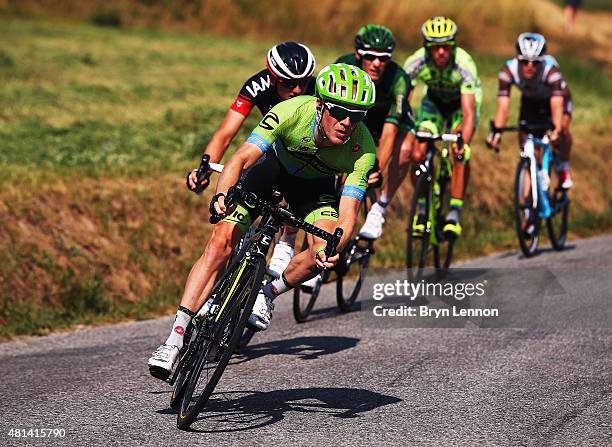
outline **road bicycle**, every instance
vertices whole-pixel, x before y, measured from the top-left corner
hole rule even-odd
[[[306,321],[311,313],[321,290],[322,285],[331,282],[335,277],[336,283],[336,299],[339,309],[343,312],[351,311],[358,296],[369,266],[370,257],[375,253],[373,240],[356,235],[346,246],[340,254],[340,259],[334,268],[321,273],[314,287],[299,286],[294,289],[293,300],[293,314],[296,321],[301,324]],[[376,201],[376,194],[373,187],[367,189],[361,205],[361,211],[364,221],[371,207]],[[303,238],[302,251],[308,248],[307,238]]]
[[[219,381],[243,333],[266,271],[266,257],[274,236],[284,224],[289,224],[327,241],[326,255],[331,257],[342,235],[342,230],[338,228],[331,234],[306,222],[276,203],[269,203],[244,190],[240,182],[229,190],[225,202],[229,208],[238,199],[248,204],[263,215],[253,234],[243,245],[211,292],[212,304],[206,313],[199,312],[192,320],[186,331],[184,345],[174,372],[167,382],[174,386],[170,402],[171,408],[177,410],[177,426],[182,429],[188,429],[203,409]],[[210,223],[216,223],[221,219],[212,215]]]
[[[556,170],[551,168],[557,164],[557,156],[552,147],[547,131],[552,129],[551,124],[528,125],[525,121],[521,121],[518,126],[496,128],[492,120],[490,124],[491,132],[498,133],[510,131],[517,131],[526,133],[525,140],[520,152],[520,159],[517,166],[514,184],[514,210],[515,224],[521,250],[525,257],[530,257],[537,253],[542,220],[546,221],[548,235],[555,250],[563,250],[567,237],[569,209],[570,202],[567,190],[560,187],[559,182],[557,187],[550,189],[551,175],[556,175]],[[535,135],[545,133],[541,138]],[[530,181],[535,178],[535,182]]]
[[[456,238],[454,233],[444,233],[445,215],[449,207],[450,187],[450,181],[452,174],[452,163],[450,157],[450,148],[448,144],[439,150],[435,143],[441,141],[448,143],[456,143],[461,149],[463,145],[462,133],[452,134],[448,133],[434,134],[424,131],[417,131],[415,136],[419,142],[427,142],[427,147],[424,160],[418,165],[416,172],[417,178],[410,210],[407,231],[406,266],[409,280],[419,280],[423,275],[429,253],[433,252],[433,263],[436,269],[444,271],[449,268],[452,260],[454,246]],[[420,212],[427,217],[427,221],[422,231],[416,231],[413,227],[413,223]]]

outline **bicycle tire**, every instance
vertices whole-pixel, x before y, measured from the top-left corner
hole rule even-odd
[[[549,198],[552,212],[546,223],[549,238],[554,249],[559,251],[564,249],[565,244],[567,237],[568,226],[569,206],[570,202],[566,191],[561,188],[557,188],[552,191]]]
[[[449,268],[452,261],[454,245],[456,241],[456,237],[447,235],[443,233],[443,228],[445,220],[444,216],[446,211],[443,205],[447,204],[446,197],[446,193],[449,187],[449,177],[445,177],[438,180],[440,186],[439,201],[439,208],[435,210],[437,217],[436,240],[437,238],[438,243],[432,245],[434,262],[434,266],[438,273],[445,273]]]
[[[176,379],[173,388],[170,401],[170,408],[177,411],[180,404],[185,390],[185,386],[193,365],[193,355],[191,355],[191,343],[194,343],[196,338],[193,332],[195,330],[193,319],[190,323],[190,328],[188,329],[191,333],[188,341],[186,336],[185,339],[185,343],[187,344],[186,355],[185,359],[179,362],[176,368],[180,368]]]
[[[521,158],[518,163],[515,177],[514,190],[514,211],[516,231],[519,241],[520,248],[525,257],[530,257],[536,254],[538,248],[540,225],[540,218],[537,209],[521,203],[521,197],[523,197],[523,180],[526,172],[530,172],[530,160],[526,158]],[[530,217],[529,221],[525,221],[525,209],[530,209]],[[525,225],[530,226],[534,226],[530,234],[524,227]],[[531,192],[528,196],[531,197]],[[532,182],[534,179],[530,179]]]
[[[338,265],[335,270],[337,275],[336,284],[336,296],[337,304],[340,310],[345,313],[351,311],[363,284],[369,265],[369,258],[374,251],[373,246],[374,240],[362,239],[357,235],[345,248],[342,252],[340,258],[342,265]],[[377,200],[374,188],[368,188],[365,194],[361,205],[363,220],[365,221],[371,207]],[[357,265],[358,271],[357,280],[353,283],[351,287],[349,282],[345,281],[345,277],[353,265]]]
[[[177,427],[184,430],[189,428],[203,409],[218,383],[234,352],[246,325],[251,312],[266,270],[265,260],[258,258],[253,261],[246,261],[250,269],[245,268],[234,281],[224,281],[223,286],[219,289],[221,294],[227,288],[236,290],[239,294],[237,298],[229,300],[230,306],[221,320],[214,327],[211,334],[207,328],[203,329],[210,338],[200,344],[193,370],[191,372],[183,396],[177,417]],[[207,370],[205,381],[201,392],[194,403],[190,406],[195,389],[198,385],[200,377],[206,364],[216,362],[211,373]],[[219,352],[215,350],[220,339],[228,340],[219,357]],[[229,271],[224,275],[225,279],[231,278],[235,271]],[[235,268],[241,268],[242,263],[237,263]]]
[[[372,241],[364,241],[367,246],[360,245],[360,241],[357,237],[347,246],[341,255],[342,260],[345,264],[342,270],[342,274],[338,273],[336,284],[336,294],[337,304],[340,310],[345,313],[351,311],[360,291],[366,276],[369,265],[369,260],[372,249]],[[346,280],[347,273],[352,272],[351,266],[357,266],[358,271],[357,280],[353,283]]]
[[[255,330],[247,326],[244,330],[235,351],[236,354],[242,354],[244,350],[249,344],[252,340],[256,332]]]
[[[320,292],[321,287],[324,281],[320,280],[310,293],[304,290],[303,290],[301,285],[296,286],[293,291],[293,315],[297,323],[302,323],[306,321],[312,310]],[[305,235],[302,247],[302,251],[308,249],[307,235]]]
[[[431,230],[428,224],[423,235],[418,237],[415,236],[412,228],[412,224],[417,212],[418,199],[424,191],[425,201],[425,212],[428,217],[430,212],[432,197],[432,179],[429,174],[423,173],[418,178],[415,187],[408,220],[407,233],[406,266],[409,280],[414,281],[422,278],[427,259],[429,244],[429,234]]]

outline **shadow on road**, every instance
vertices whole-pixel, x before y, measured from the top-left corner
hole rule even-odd
[[[249,345],[242,350],[242,355],[232,357],[231,364],[238,364],[264,356],[282,354],[295,356],[302,360],[313,360],[325,355],[333,354],[348,349],[354,348],[360,339],[350,337],[328,336],[311,336],[309,337],[298,337],[290,339],[275,340],[271,342]]]
[[[242,391],[215,393],[208,402],[206,409],[192,426],[192,431],[202,433],[224,433],[250,430],[274,424],[284,419],[289,412],[304,413],[322,413],[337,418],[356,418],[361,413],[367,412],[385,405],[399,403],[401,399],[362,389],[354,388],[303,388],[299,389],[280,390],[268,392]],[[208,428],[199,430],[198,426]]]

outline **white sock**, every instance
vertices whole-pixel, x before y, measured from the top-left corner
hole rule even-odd
[[[284,277],[284,272],[280,277],[265,285],[262,290],[264,294],[266,294],[269,298],[274,299],[279,295],[291,289],[291,288],[287,283]]]
[[[281,236],[279,243],[282,243],[294,248],[297,234],[297,231],[293,228],[286,225],[285,226],[284,231],[282,235]]]
[[[383,191],[380,196],[378,200],[378,204],[379,202],[385,209],[389,202],[389,200],[385,192]]]
[[[372,211],[376,210],[377,211],[384,216],[386,213],[386,209],[377,202],[373,204],[371,210]]]
[[[193,315],[191,315],[180,309],[177,312],[171,333],[165,343],[168,344],[177,346],[180,350],[183,345],[183,339],[185,331]]]

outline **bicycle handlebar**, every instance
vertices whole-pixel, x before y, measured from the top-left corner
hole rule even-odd
[[[433,134],[427,131],[417,131],[415,135],[419,141],[442,141],[447,142],[456,143],[461,150],[464,146],[464,142],[461,131],[455,134],[449,133],[437,134]],[[462,154],[457,155],[458,160],[462,160],[463,156]]]
[[[296,217],[291,211],[269,203],[261,199],[251,192],[245,191],[240,181],[235,186],[230,188],[225,200],[226,209],[232,206],[236,199],[239,198],[258,209],[269,212],[276,218],[282,222],[303,230],[320,238],[326,241],[327,245],[325,251],[327,257],[332,256],[343,234],[343,230],[337,227],[333,234],[332,234],[309,223],[300,218]],[[210,219],[210,223],[215,224],[222,220],[221,216],[211,215]]]
[[[540,131],[544,131],[553,130],[554,128],[553,123],[537,124],[529,124],[525,121],[520,121],[517,126],[508,126],[499,128],[495,126],[494,121],[491,119],[489,123],[490,127],[490,131],[496,133],[502,133],[508,131],[523,131],[529,133]]]
[[[193,190],[196,194],[201,195],[205,187],[201,187],[201,182],[208,178],[210,175],[210,171],[221,173],[223,170],[224,165],[216,163],[210,163],[210,154],[203,154],[200,164],[196,172],[196,186]],[[189,178],[191,174],[191,170],[187,175],[187,184],[189,188]]]

